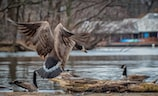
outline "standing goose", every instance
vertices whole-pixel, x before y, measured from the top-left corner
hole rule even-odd
[[[126,65],[122,65],[121,67],[123,70],[123,74],[122,72],[123,79],[133,81],[140,81],[141,82],[146,79],[150,77],[146,75],[127,75],[127,66]]]
[[[77,34],[72,33],[68,30],[60,23],[58,24],[54,30],[53,32],[51,29],[50,24],[46,21],[33,22],[25,23],[17,23],[13,21],[10,19],[7,20],[13,23],[12,24],[16,25],[20,31],[20,33],[24,34],[27,38],[26,44],[27,43],[32,44],[40,57],[44,58],[44,62],[42,67],[39,69],[34,71],[33,80],[34,85],[37,87],[38,87],[36,81],[36,74],[38,74],[43,78],[53,78],[57,76],[63,71],[64,71],[64,67],[69,57],[69,54],[71,50],[72,50],[74,46],[78,49],[83,51],[86,52],[84,46],[90,35],[87,33],[75,33]]]

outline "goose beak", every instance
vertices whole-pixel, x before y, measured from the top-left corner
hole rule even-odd
[[[87,50],[80,50],[82,51],[86,53],[87,53]]]
[[[87,53],[87,51],[83,45],[81,51]]]
[[[41,55],[40,56],[42,60],[45,60],[45,56]]]

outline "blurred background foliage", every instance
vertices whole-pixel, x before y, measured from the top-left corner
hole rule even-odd
[[[0,41],[11,42],[15,47],[15,44],[16,40],[21,37],[17,34],[17,30],[16,27],[11,25],[11,24],[6,21],[6,18],[10,18],[18,22],[25,22],[36,21],[43,20],[41,21],[47,20],[51,25],[52,29],[60,22],[70,30],[72,30],[79,27],[80,25],[86,21],[108,21],[121,20],[125,18],[140,18],[146,14],[150,12],[158,12],[158,0],[0,0]]]

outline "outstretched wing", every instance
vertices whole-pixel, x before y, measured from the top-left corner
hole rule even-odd
[[[69,46],[73,45],[70,43],[72,43],[69,37],[70,37],[75,34],[72,33],[67,29],[60,23],[59,23],[54,30],[54,32],[56,40],[58,39],[58,43],[60,43],[60,45]]]
[[[22,33],[26,36],[27,36],[27,41],[28,41],[34,45],[36,50],[38,54],[38,55],[42,56],[46,57],[45,56],[53,50],[54,46],[54,35],[52,31],[48,22],[46,21],[39,21],[41,22],[37,22],[23,23],[17,23],[20,31]]]
[[[60,23],[57,25],[54,31],[52,31],[48,22],[46,21],[42,21],[38,22],[22,23],[18,23],[19,27],[19,28],[24,35],[27,36],[27,40],[32,43],[35,47],[37,52],[40,56],[44,56],[44,57],[53,50],[54,50],[55,46],[59,46],[59,44],[61,44],[65,46],[69,46],[73,45],[70,43],[72,43],[69,38],[69,37],[73,35],[74,34],[70,32]],[[58,55],[58,53],[57,49],[55,53],[57,53]],[[56,42],[58,42],[57,44],[53,44]],[[61,51],[60,49],[59,51]]]

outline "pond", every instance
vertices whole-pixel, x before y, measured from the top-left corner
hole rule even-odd
[[[116,48],[117,47],[114,48],[99,48],[91,50],[88,50],[88,53],[84,53],[77,51],[73,51],[71,52],[69,60],[66,66],[66,69],[70,69],[75,74],[85,77],[99,79],[105,79],[116,80],[120,79],[122,74],[122,69],[119,67],[123,64],[126,64],[128,68],[128,74],[143,74],[148,75],[151,77],[145,81],[150,82],[158,78],[158,48],[150,48],[145,47],[141,48],[137,47],[132,47],[120,48],[122,47]],[[0,86],[6,86],[10,88],[12,87],[7,83],[13,80],[22,80],[30,82],[32,82],[33,71],[41,67],[43,62],[38,56],[35,52],[20,52],[14,53],[0,52]],[[53,83],[47,80],[48,79],[43,79],[38,76],[37,81],[37,82],[39,86],[39,90],[52,90],[52,89],[56,90],[60,90],[60,88],[57,83]]]

